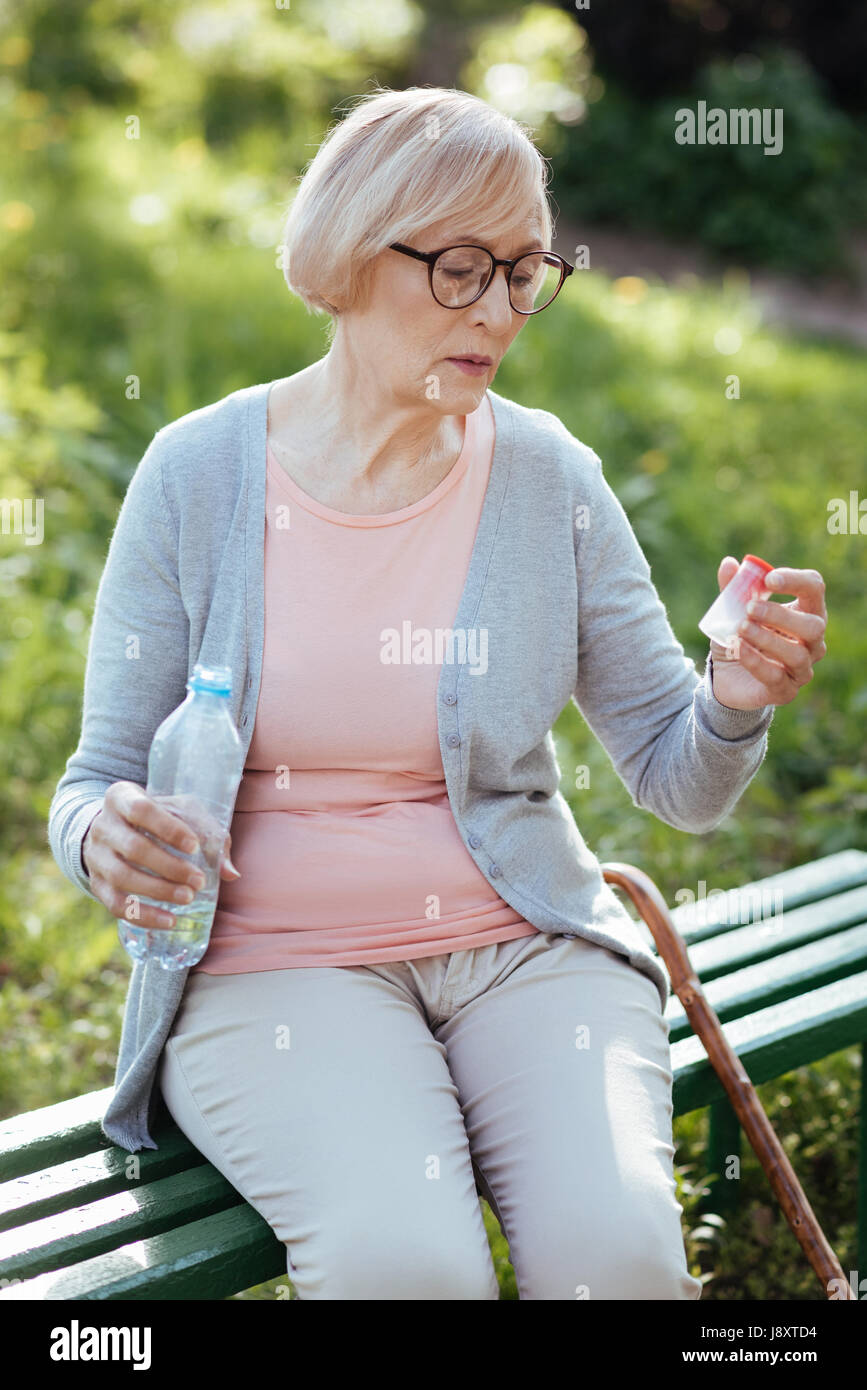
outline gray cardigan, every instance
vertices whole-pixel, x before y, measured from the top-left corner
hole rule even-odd
[[[549,934],[582,937],[622,954],[656,984],[662,1010],[670,993],[669,977],[644,934],[607,883],[562,794],[552,726],[571,698],[605,749],[635,804],[685,832],[707,833],[732,809],[764,758],[773,707],[740,712],[719,704],[712,691],[710,661],[701,677],[675,637],[640,546],[595,454],[548,411],[523,407],[489,390],[496,426],[495,453],[454,629],[487,629],[488,663],[485,673],[443,660],[436,694],[439,742],[450,805],[466,848],[497,894],[535,926]],[[94,896],[81,862],[81,842],[109,784],[122,779],[146,786],[149,745],[158,725],[183,699],[195,661],[232,665],[231,709],[247,754],[260,687],[264,632],[264,531],[268,383],[242,388],[159,429],[133,473],[115,525],[95,600],[85,676],[81,736],[51,799],[47,836],[59,867],[84,893]],[[113,1093],[101,1125],[106,1138],[130,1151],[158,1147],[149,1132],[160,1093],[154,1075],[189,973],[136,962],[128,986]],[[695,595],[696,618],[714,595]]]

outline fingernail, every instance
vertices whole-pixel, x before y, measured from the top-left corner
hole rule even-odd
[[[224,861],[231,875],[235,877],[241,877],[240,873],[228,857],[226,857],[225,861]]]
[[[776,587],[780,582],[780,575],[775,571],[769,571],[766,576],[765,583],[770,587]]]

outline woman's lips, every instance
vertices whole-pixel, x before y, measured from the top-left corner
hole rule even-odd
[[[486,374],[489,369],[490,364],[471,361],[467,359],[457,358],[448,358],[447,360],[457,365],[460,370],[467,374],[475,376],[480,376]]]

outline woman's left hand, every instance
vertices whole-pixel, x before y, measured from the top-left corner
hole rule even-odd
[[[824,581],[818,571],[776,567],[766,578],[765,587],[797,595],[794,601],[785,604],[757,601],[756,611],[750,614],[732,646],[728,648],[711,639],[711,654],[713,658],[713,692],[719,702],[732,708],[745,710],[787,704],[793,700],[801,687],[812,680],[814,664],[826,654],[824,635],[827,624]],[[720,591],[726,586],[740,564],[734,557],[728,556],[719,564],[718,579]],[[781,582],[775,585],[769,582],[774,576]]]

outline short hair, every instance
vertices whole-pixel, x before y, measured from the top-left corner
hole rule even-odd
[[[479,238],[493,237],[535,215],[540,227],[542,249],[551,250],[553,216],[548,193],[548,163],[531,139],[531,129],[471,94],[455,89],[425,86],[396,90],[380,86],[360,97],[349,113],[333,125],[302,175],[284,224],[282,266],[287,285],[313,311],[333,315],[329,330],[333,336],[336,315],[365,303],[373,258],[395,241],[413,243],[420,230],[450,218],[467,224]]]

